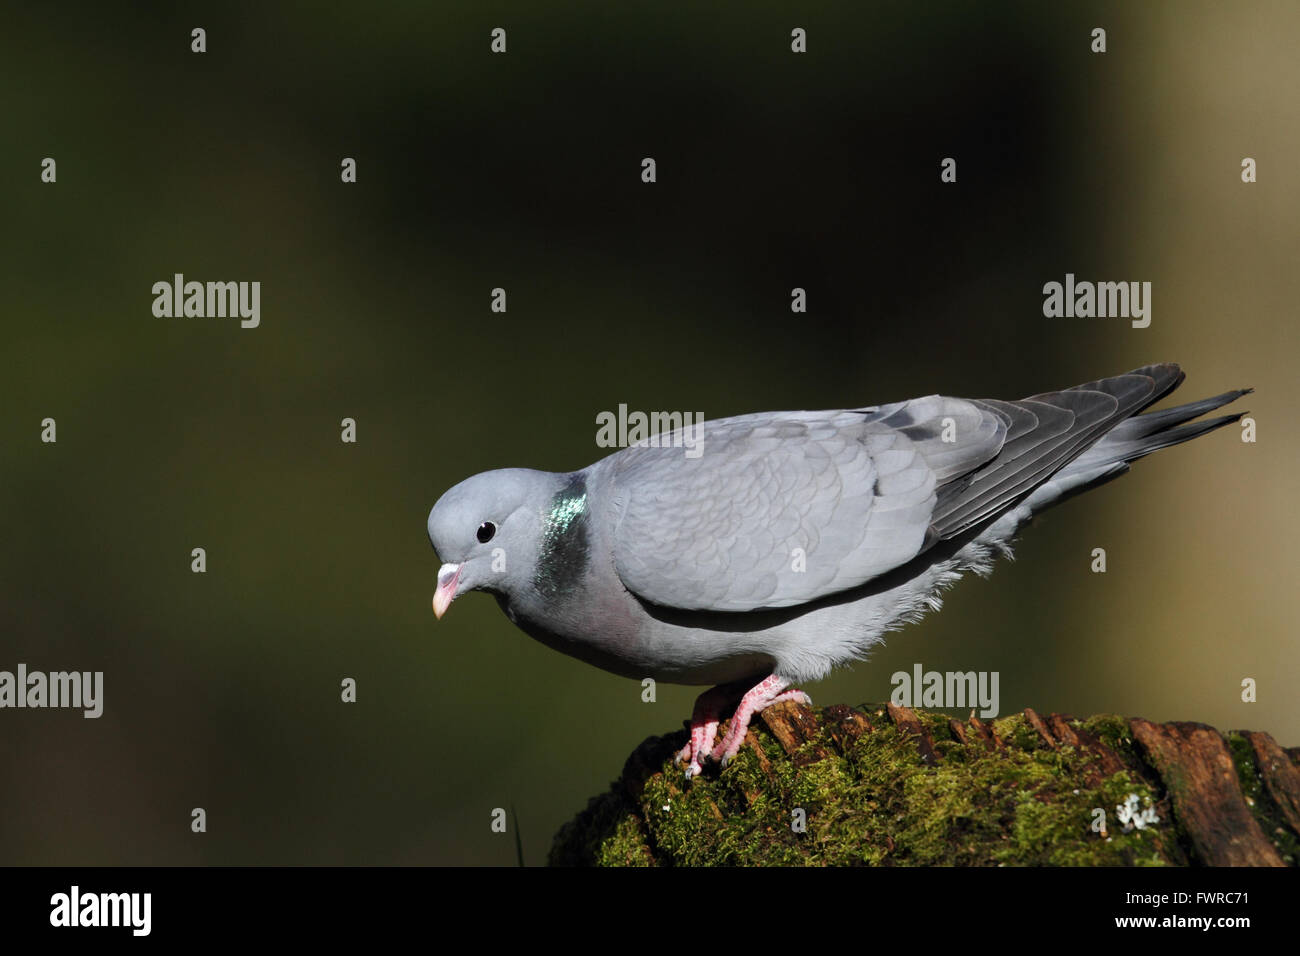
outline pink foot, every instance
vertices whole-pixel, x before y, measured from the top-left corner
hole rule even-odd
[[[689,741],[676,757],[677,763],[687,763],[686,775],[688,779],[702,772],[701,759],[709,754],[715,742],[722,707],[733,697],[728,687],[724,685],[704,692],[698,697],[694,707]]]
[[[691,739],[677,755],[677,763],[687,763],[686,775],[688,779],[701,773],[703,758],[719,759],[724,767],[735,757],[746,736],[748,724],[754,715],[774,704],[784,700],[796,700],[805,704],[811,704],[810,698],[802,691],[788,688],[789,682],[772,674],[745,693],[733,716],[725,738],[715,744],[721,711],[724,705],[735,698],[735,688],[732,684],[716,687],[700,695],[696,702],[691,723]]]
[[[783,700],[796,700],[805,704],[811,704],[810,698],[802,691],[795,689],[787,690],[789,682],[773,674],[763,680],[745,694],[733,716],[727,733],[723,740],[717,743],[711,754],[712,758],[721,761],[722,766],[727,766],[736,755],[744,741],[749,723],[753,716],[770,706]]]

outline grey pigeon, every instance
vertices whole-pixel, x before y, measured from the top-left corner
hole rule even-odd
[[[1239,420],[1240,414],[1191,422],[1250,391],[1246,388],[1156,412],[1138,414],[1177,387],[1185,377],[1177,365],[1160,365],[1016,401],[958,399],[934,395],[865,409],[760,413],[705,422],[697,452],[684,454],[689,436],[677,432],[621,450],[579,471],[564,474],[512,468],[479,473],[445,492],[428,515],[428,534],[441,561],[433,607],[439,619],[458,595],[475,589],[492,593],[511,621],[544,644],[622,676],[715,687],[698,698],[682,759],[692,777],[707,757],[727,763],[741,747],[751,716],[781,699],[808,699],[791,685],[823,678],[834,666],[863,658],[882,635],[940,606],[940,593],[968,570],[985,575],[1025,522],[1051,504],[1119,476],[1138,458]],[[740,699],[724,740],[715,741],[724,706]]]

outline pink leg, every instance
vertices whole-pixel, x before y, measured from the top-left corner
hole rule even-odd
[[[797,700],[805,704],[811,704],[810,698],[805,693],[796,689],[788,690],[789,682],[774,674],[767,677],[745,694],[733,716],[726,737],[714,747],[711,754],[713,759],[720,759],[724,768],[735,757],[744,740],[750,720],[756,714],[776,703],[785,700]]]
[[[735,698],[732,689],[727,685],[710,689],[698,696],[692,715],[690,741],[677,755],[677,763],[688,763],[686,773],[687,779],[702,772],[701,759],[709,754],[714,745],[722,706]]]

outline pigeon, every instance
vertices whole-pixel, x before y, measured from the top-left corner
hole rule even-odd
[[[439,620],[460,594],[479,590],[493,595],[510,621],[542,644],[621,676],[711,687],[696,700],[687,742],[677,757],[690,779],[713,760],[725,767],[738,752],[753,715],[782,700],[811,701],[796,685],[822,678],[838,665],[864,659],[883,636],[941,606],[941,593],[968,571],[985,577],[1025,523],[1052,504],[1120,476],[1135,459],[1236,422],[1243,413],[1194,421],[1252,391],[1244,388],[1156,412],[1143,411],[1180,385],[1185,375],[1176,364],[1157,364],[1073,387],[1013,401],[929,396],[872,407],[749,414],[703,422],[691,440],[687,425],[619,450],[581,470],[561,474],[513,467],[476,474],[442,494],[428,515],[427,531],[440,561],[432,609]],[[719,740],[720,717],[734,705],[734,714]]]

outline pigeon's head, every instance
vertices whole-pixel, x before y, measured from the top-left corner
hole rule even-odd
[[[535,565],[540,517],[556,488],[553,474],[525,469],[504,469],[480,473],[449,489],[431,509],[427,524],[429,538],[442,564],[437,576],[437,587],[432,604],[436,616],[440,619],[458,594],[477,589],[507,595],[519,584],[529,580]]]

